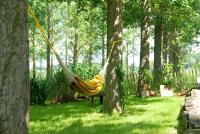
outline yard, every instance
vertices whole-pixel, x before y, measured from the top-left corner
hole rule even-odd
[[[56,105],[38,106],[31,106],[30,111],[30,134],[176,134],[178,125],[178,120],[177,120],[181,106],[183,102],[183,97],[154,97],[141,99],[131,96],[125,99],[125,112],[122,114],[115,114],[111,116],[107,114],[100,113],[102,106],[99,106],[97,100],[96,101],[94,106],[91,106],[89,101],[87,100],[72,102],[65,104]]]

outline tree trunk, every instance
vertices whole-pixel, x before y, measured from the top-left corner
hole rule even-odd
[[[129,70],[128,69],[129,65],[128,67],[128,59],[129,61],[128,56],[128,42],[126,45],[126,64],[125,62],[126,70],[126,75],[128,75]]]
[[[177,76],[180,72],[180,56],[181,48],[179,44],[178,43],[174,45],[173,46],[173,50],[172,54],[173,60],[172,59],[173,67],[173,72],[174,76]]]
[[[175,27],[171,32],[170,35],[170,50],[169,61],[172,65],[173,63],[173,73],[175,76],[179,74],[180,70],[180,65],[179,67],[180,63],[180,56],[181,48],[177,41],[178,33]]]
[[[32,69],[34,69],[32,71],[33,75],[33,79],[36,79],[36,62],[35,49],[35,32],[36,32],[34,28],[33,32],[32,36],[33,36],[32,40],[33,48],[33,60],[32,58],[33,65]]]
[[[50,20],[51,16],[50,5],[49,1],[47,0],[47,32],[48,40],[50,40],[50,29],[51,31]],[[46,78],[49,78],[51,74],[49,73],[51,73],[50,62],[51,58],[50,60],[50,48],[48,44],[47,46],[47,71]]]
[[[104,111],[107,113],[120,112],[120,114],[123,110],[122,97],[121,90],[120,77],[117,71],[119,66],[123,64],[121,63],[122,51],[122,0],[109,0],[111,1],[107,1],[107,48],[108,48],[107,51],[108,58],[110,57],[107,69],[106,81],[106,85],[105,100]]]
[[[29,95],[29,78],[28,45],[28,41],[27,18],[27,1],[23,0],[2,0],[0,3],[0,63],[0,134],[28,134],[28,117]]]
[[[89,44],[88,57],[88,64],[91,69],[92,64],[92,60],[93,50],[93,42],[94,38],[93,33],[93,24],[91,18],[89,24],[90,22],[90,33],[91,37],[89,39]]]
[[[143,97],[145,96],[144,92],[149,86],[149,81],[148,79],[144,79],[145,77],[145,72],[148,71],[149,71],[149,42],[148,40],[150,36],[150,22],[151,20],[149,15],[150,9],[150,1],[148,0],[141,0],[142,4],[142,14],[143,16],[141,22],[141,40],[140,57],[140,61],[139,76],[138,83],[137,96],[139,97]]]
[[[133,48],[132,52],[133,58],[133,60],[132,69],[134,73],[135,67],[134,61],[135,53],[135,36],[133,32],[133,44],[132,42]]]
[[[40,68],[39,66],[40,73],[42,73],[43,67],[43,60],[41,56],[40,58]]]
[[[65,44],[66,42],[65,47],[65,62],[67,66],[68,62],[68,37],[66,37],[66,39]]]
[[[78,31],[79,33],[78,26],[79,26],[78,21],[79,20],[78,17],[78,12],[75,18],[76,19],[75,30],[75,38],[74,42],[73,55],[73,65],[75,66],[77,64],[78,58],[78,48],[79,36]]]
[[[164,22],[163,36],[163,41],[162,45],[163,43],[162,53],[163,65],[169,64],[168,63],[168,50],[169,46],[168,39],[168,33],[167,29],[165,25],[165,24]]]
[[[101,66],[103,67],[105,63],[105,43],[104,39],[105,35],[104,30],[103,28],[102,35],[102,61]]]
[[[162,33],[162,18],[158,16],[156,17],[155,28],[155,33],[154,48],[154,85],[156,89],[159,89],[161,76],[161,67],[162,69],[161,62],[161,49]]]
[[[51,66],[50,71],[51,69],[50,74],[53,75],[54,66],[53,63],[53,56],[51,56],[51,63],[50,61],[51,65],[49,66]]]

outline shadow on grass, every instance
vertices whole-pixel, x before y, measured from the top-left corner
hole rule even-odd
[[[60,118],[69,119],[67,118],[71,118],[75,119],[67,125],[60,124],[62,128],[55,130],[44,130],[45,128],[38,128],[33,129],[34,134],[35,133],[39,133],[43,134],[42,130],[46,134],[99,134],[141,134],[136,132],[141,131],[142,131],[149,134],[154,134],[152,133],[145,132],[153,128],[154,129],[153,131],[155,134],[161,132],[162,128],[166,125],[166,126],[171,124],[168,122],[164,122],[164,124],[157,124],[150,122],[139,122],[135,123],[129,122],[130,121],[126,122],[117,123],[117,118],[115,123],[109,122],[100,122],[98,121],[96,122],[92,120],[92,124],[87,124],[81,120],[81,118],[95,112],[100,112],[98,111],[102,108],[98,106],[100,105],[91,106],[89,101],[85,101],[63,104],[59,105],[37,106],[33,106],[31,110],[31,121],[37,123],[37,121],[42,122],[49,121],[53,123],[59,122]],[[126,105],[128,109],[127,110],[125,114],[122,114],[122,116],[131,115],[131,116],[138,115],[143,115],[146,111],[145,107],[143,107],[143,106],[155,103],[164,102],[170,102],[171,100],[172,99],[164,98],[165,99],[158,97],[148,98],[142,99],[134,97],[129,97],[127,98],[126,99]],[[162,113],[162,116],[168,116],[168,113]],[[172,127],[174,126],[170,126],[168,127]]]
[[[31,121],[40,121],[49,119],[56,120],[55,116],[56,117],[58,117],[63,116],[64,118],[69,117],[80,117],[85,115],[89,113],[97,112],[98,109],[100,109],[100,107],[96,106],[91,107],[89,102],[87,101],[82,101],[80,102],[75,102],[64,104],[57,105],[39,106],[32,106],[30,111],[31,117]]]
[[[140,98],[133,96],[126,98],[126,105],[145,105],[153,103],[166,102],[170,101],[170,98],[166,97],[161,97],[163,98],[159,97],[154,97],[144,98]]]
[[[125,115],[127,114],[138,115],[142,115],[147,109],[144,107],[142,106],[150,105],[155,103],[166,102],[170,101],[170,99],[168,98],[154,97],[144,98],[139,98],[134,96],[126,98],[125,104],[126,102],[125,108],[127,105],[128,109],[124,110],[126,111],[125,114]]]
[[[90,126],[84,125],[84,124],[80,119],[76,121],[68,127],[67,127],[60,131],[53,133],[56,134],[140,134],[136,132],[133,131],[136,129],[145,130],[143,131],[153,128],[157,128],[157,129],[161,127],[160,125],[147,123],[142,122],[136,123],[129,123],[121,124],[123,123],[117,124],[101,124]]]

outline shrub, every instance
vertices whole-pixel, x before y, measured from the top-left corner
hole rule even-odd
[[[49,88],[50,88],[48,83],[50,83],[46,80],[38,79],[33,79],[33,77],[30,81],[30,103],[32,104],[36,104],[41,105],[45,104],[45,100],[47,99],[49,92]]]
[[[72,71],[78,76],[85,80],[88,80],[95,76],[97,74],[98,74],[100,67],[100,65],[96,64],[92,64],[94,65],[90,66],[86,63],[81,63],[83,64],[77,64],[76,66],[72,65],[71,68]]]
[[[50,96],[53,100],[53,103],[63,103],[69,101],[74,100],[74,96],[75,92],[70,89],[63,71],[61,70],[59,70],[52,76],[50,85],[51,89],[50,92]]]
[[[171,64],[167,64],[163,66],[161,78],[161,84],[171,86],[173,85],[174,78],[173,77],[173,66]]]

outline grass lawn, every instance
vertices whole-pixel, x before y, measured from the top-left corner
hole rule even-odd
[[[86,100],[78,102],[72,102],[65,104],[56,105],[40,106],[31,106],[30,111],[30,134],[176,134],[177,132],[176,128],[178,123],[177,118],[183,101],[183,97],[170,97],[166,98],[156,97],[143,99],[139,99],[131,96],[126,98],[125,111],[123,114],[110,116],[106,114],[99,113],[102,107],[102,106],[97,105],[97,101],[95,106],[90,106],[90,102]]]

